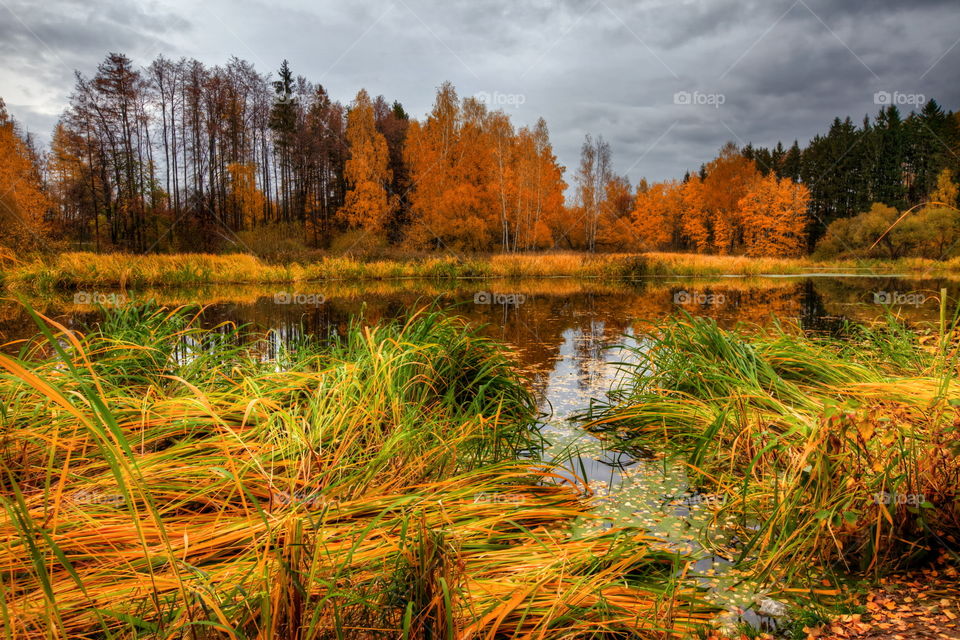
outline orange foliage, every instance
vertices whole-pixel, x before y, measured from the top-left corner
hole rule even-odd
[[[475,98],[459,99],[452,85],[447,83],[439,88],[433,109],[424,122],[411,121],[404,150],[414,189],[410,194],[412,221],[407,236],[408,242],[416,247],[515,251],[551,247],[554,243],[554,227],[563,216],[563,169],[556,163],[545,124],[541,119],[533,131],[525,127],[515,131],[507,115],[501,111],[490,111]]]
[[[247,228],[253,227],[257,222],[259,216],[263,216],[266,199],[264,195],[256,185],[256,165],[252,163],[229,163],[227,167],[230,189],[228,197],[242,223],[242,227]]]
[[[645,190],[638,190],[634,202],[634,207],[631,215],[634,231],[639,249],[647,251],[675,248],[679,242],[680,223],[683,210],[683,185],[674,180],[654,184]]]
[[[634,201],[629,181],[625,177],[615,176],[607,181],[604,188],[603,199],[599,204],[600,213],[597,226],[596,247],[607,250],[624,250],[633,248],[637,244],[631,219]]]
[[[681,190],[681,204],[680,219],[682,231],[696,251],[702,253],[711,252],[713,244],[713,220],[705,204],[705,187],[703,182],[698,176],[694,176],[684,183]]]
[[[788,179],[779,179],[772,173],[755,182],[752,189],[742,198],[739,204],[743,220],[745,245],[749,256],[795,257],[805,254],[805,233],[808,220],[807,210],[810,194],[806,186],[792,182]]]
[[[42,248],[48,229],[44,216],[51,204],[43,192],[35,154],[18,134],[14,123],[7,114],[4,103],[0,98],[0,230],[0,242],[9,248],[29,250]]]
[[[809,191],[805,186],[786,179],[778,180],[774,174],[762,178],[753,162],[742,157],[733,145],[726,145],[716,159],[705,167],[706,177],[693,176],[684,182],[666,181],[638,190],[631,215],[632,227],[639,249],[648,251],[692,249],[700,253],[745,253],[751,256],[794,256],[803,254],[808,215]]]
[[[389,155],[386,139],[376,128],[373,104],[366,90],[361,89],[348,113],[346,138],[351,152],[345,164],[344,176],[349,186],[340,214],[350,227],[376,233],[382,231],[389,215],[391,208],[387,193],[387,185],[393,177],[388,165]]]
[[[738,252],[743,247],[743,223],[739,203],[760,176],[753,161],[743,157],[734,145],[728,144],[721,149],[720,155],[706,166],[706,177],[702,183],[702,206],[713,222],[713,247],[717,252],[729,254]]]

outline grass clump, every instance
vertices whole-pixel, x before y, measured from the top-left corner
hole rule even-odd
[[[756,560],[756,570],[781,574],[822,566],[840,566],[849,571],[887,570],[956,546],[960,533],[960,393],[956,382],[958,341],[911,333],[891,318],[886,327],[853,330],[845,339],[807,336],[790,327],[725,331],[712,320],[685,316],[667,321],[633,352],[640,362],[608,402],[592,407],[588,428],[620,439],[619,446],[638,451],[663,448],[686,461],[696,481],[724,494],[726,500],[717,518],[731,518],[737,530],[737,558]]]
[[[672,579],[672,558],[651,551],[642,532],[623,528],[590,535],[574,534],[573,521],[591,517],[580,489],[556,482],[552,470],[532,457],[539,445],[534,401],[503,351],[456,319],[437,313],[418,313],[408,322],[369,327],[357,322],[327,344],[308,343],[271,354],[263,337],[230,325],[201,329],[195,312],[134,306],[111,312],[83,335],[37,316],[42,337],[24,346],[16,357],[0,355],[0,611],[5,637],[375,638],[498,637],[565,634],[651,637],[703,621],[710,613],[696,604],[693,593]]]

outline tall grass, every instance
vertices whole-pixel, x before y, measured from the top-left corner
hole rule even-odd
[[[8,286],[16,290],[75,289],[85,287],[121,287],[180,286],[206,284],[272,284],[330,280],[384,280],[404,278],[446,279],[562,276],[615,278],[643,275],[646,264],[641,256],[625,254],[605,255],[566,253],[535,255],[502,255],[471,257],[455,256],[417,256],[407,260],[362,260],[352,257],[328,257],[302,264],[296,262],[280,265],[267,264],[250,254],[219,255],[197,254],[151,255],[64,253],[48,259],[8,266],[5,275]]]
[[[676,559],[652,552],[640,530],[618,529],[592,535],[574,534],[573,521],[591,517],[582,489],[561,483],[549,467],[536,461],[535,403],[504,353],[458,321],[439,313],[419,313],[406,323],[368,327],[359,322],[329,344],[305,344],[267,362],[246,329],[225,325],[204,331],[190,311],[135,307],[110,312],[103,322],[82,335],[37,316],[41,336],[14,357],[0,356],[0,603],[4,637],[348,638],[536,637],[556,635],[660,637],[704,620],[710,614],[674,576]]]
[[[884,327],[851,329],[846,339],[810,337],[788,327],[731,331],[720,329],[713,320],[684,316],[665,323],[634,353],[641,361],[607,403],[592,407],[588,428],[620,439],[619,446],[639,451],[660,447],[685,460],[698,482],[712,486],[727,498],[718,518],[732,517],[738,523],[741,560],[754,559],[757,571],[783,573],[817,564],[853,570],[889,569],[957,546],[960,532],[960,388],[956,383],[958,348],[956,327],[948,327],[944,341],[910,331],[889,317]]]
[[[791,258],[656,252],[644,253],[648,275],[701,277],[730,275],[737,276],[794,275],[817,273],[835,273],[873,275],[908,273],[928,276],[932,275],[943,276],[955,275],[960,269],[960,258],[937,260],[918,258],[904,258],[893,260],[867,259],[839,259],[821,260],[810,257]]]
[[[916,259],[855,261],[851,260],[815,261],[808,258],[763,258],[675,253],[656,253],[594,254],[579,252],[561,252],[538,254],[503,254],[468,256],[412,254],[406,258],[392,256],[388,259],[339,256],[314,257],[307,261],[271,264],[249,254],[181,254],[159,255],[103,254],[69,252],[29,261],[6,260],[0,255],[0,285],[15,291],[31,292],[90,287],[148,287],[256,284],[284,284],[338,280],[389,280],[407,278],[446,280],[477,278],[516,278],[561,277],[616,279],[656,276],[706,277],[733,276],[792,275],[822,272],[873,274],[907,273],[946,276],[960,272],[960,257],[947,261]]]

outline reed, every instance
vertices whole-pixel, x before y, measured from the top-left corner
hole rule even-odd
[[[956,384],[958,351],[956,323],[946,327],[941,341],[934,331],[911,331],[892,318],[874,328],[852,327],[843,339],[808,336],[791,327],[754,328],[725,331],[710,319],[681,316],[657,328],[643,346],[634,350],[639,362],[607,402],[592,407],[587,427],[618,441],[618,446],[637,451],[664,448],[687,463],[695,480],[723,494],[726,500],[717,518],[733,517],[738,526],[739,560],[752,562],[759,572],[781,576],[813,566],[840,567],[848,571],[886,570],[954,549],[960,536],[960,387]]]
[[[563,483],[536,456],[535,402],[503,351],[456,319],[437,312],[416,313],[410,321],[370,327],[358,322],[326,344],[307,343],[267,356],[263,337],[229,324],[201,329],[195,311],[134,306],[112,312],[82,335],[37,315],[41,337],[23,346],[17,357],[0,356],[0,577],[0,615],[5,637],[122,638],[145,637],[222,638],[456,638],[556,635],[662,637],[704,622],[711,613],[675,575],[677,558],[652,551],[643,532],[629,528],[582,535],[571,525],[592,515],[582,488]]]
[[[178,286],[259,284],[263,285],[342,280],[392,280],[406,278],[449,280],[476,278],[515,278],[560,277],[612,279],[629,279],[648,276],[716,277],[721,276],[797,275],[817,272],[873,274],[909,273],[947,276],[960,272],[960,258],[942,262],[920,259],[818,262],[807,258],[760,258],[672,253],[618,254],[593,254],[578,252],[460,256],[411,255],[409,259],[361,259],[349,256],[329,256],[303,263],[268,264],[249,254],[182,254],[160,255],[102,254],[74,252],[28,261],[16,261],[0,257],[0,284],[11,290],[25,292],[102,287],[140,288]]]

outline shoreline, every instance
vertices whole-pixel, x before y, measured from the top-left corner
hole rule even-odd
[[[290,284],[335,281],[430,280],[486,280],[528,278],[574,278],[596,280],[634,280],[651,278],[724,277],[942,277],[960,274],[960,259],[941,261],[909,258],[883,261],[817,261],[807,258],[756,258],[675,253],[595,254],[569,252],[546,254],[498,254],[483,256],[449,256],[372,259],[330,256],[304,263],[270,264],[248,254],[163,254],[153,255],[66,253],[47,258],[9,264],[0,269],[0,288],[10,292],[69,290],[84,286],[153,287],[206,285]]]

